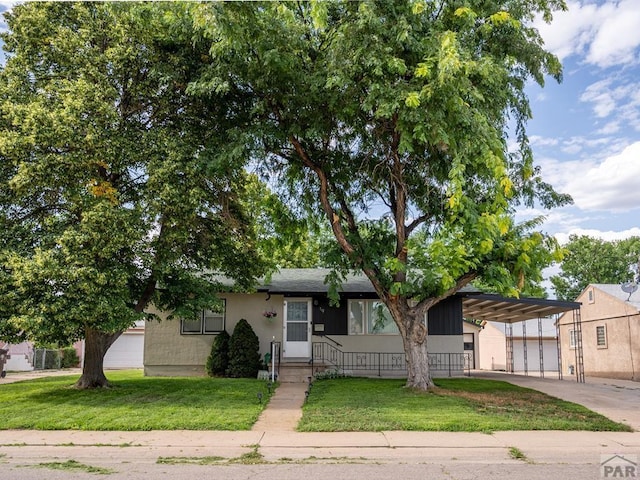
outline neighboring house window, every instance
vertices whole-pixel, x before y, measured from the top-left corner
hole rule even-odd
[[[574,349],[577,345],[577,332],[574,330],[570,330],[569,332],[570,348]]]
[[[349,335],[370,334],[398,334],[398,328],[386,306],[380,300],[349,300]]]
[[[603,326],[596,326],[596,331],[597,347],[602,348],[607,348],[606,326],[602,325]]]
[[[224,300],[219,310],[204,310],[194,319],[181,319],[181,334],[216,334],[222,332],[225,328],[225,310],[226,305]]]
[[[590,303],[594,303],[594,293],[593,289],[590,289],[588,292],[588,302]]]

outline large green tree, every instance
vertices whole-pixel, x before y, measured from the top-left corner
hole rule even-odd
[[[560,273],[550,278],[555,294],[559,299],[573,301],[591,283],[621,283],[635,280],[640,282],[640,237],[632,237],[627,239],[615,241],[608,241],[587,236],[570,235],[568,243],[564,246],[566,253],[560,264]]]
[[[162,3],[31,3],[16,6],[6,17],[9,31],[2,35],[9,56],[0,74],[0,203],[0,314],[4,332],[22,333],[39,342],[66,342],[85,338],[85,366],[77,387],[95,387],[108,385],[103,370],[103,355],[118,336],[138,319],[153,317],[144,311],[152,303],[179,316],[189,316],[215,302],[216,284],[205,272],[223,273],[248,287],[264,265],[255,255],[255,234],[239,200],[246,177],[244,151],[234,142],[232,125],[213,101],[188,96],[185,88],[207,61],[207,49],[192,41],[191,22],[184,4]],[[224,94],[215,101],[225,102]]]
[[[423,320],[428,309],[479,277],[497,290],[515,296],[528,279],[539,279],[539,267],[549,261],[554,241],[536,231],[537,220],[519,226],[512,220],[516,206],[524,204],[551,208],[571,201],[545,183],[534,165],[524,126],[531,114],[524,87],[531,80],[543,85],[546,74],[560,79],[561,67],[556,57],[545,51],[532,21],[539,14],[549,21],[553,10],[565,8],[563,0],[462,1],[458,0],[400,0],[388,1],[217,3],[194,5],[194,17],[200,40],[210,42],[211,61],[188,91],[206,98],[236,98],[229,104],[228,118],[236,118],[237,145],[251,147],[254,160],[273,174],[272,183],[287,187],[290,197],[311,214],[321,211],[343,253],[331,279],[335,285],[348,270],[361,271],[367,276],[399,327],[408,361],[408,386],[426,389],[432,384],[428,367],[427,329]]]

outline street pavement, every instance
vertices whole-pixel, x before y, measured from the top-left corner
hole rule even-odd
[[[408,432],[403,431],[310,433],[294,432],[294,426],[282,427],[281,420],[284,412],[297,415],[304,400],[305,384],[282,384],[254,430],[237,432],[199,431],[99,432],[5,430],[0,432],[0,470],[2,477],[17,480],[72,478],[82,479],[97,478],[87,467],[107,468],[104,474],[110,479],[174,479],[222,478],[234,480],[251,478],[308,479],[380,479],[399,478],[463,480],[470,479],[596,479],[601,478],[601,463],[619,454],[634,462],[640,457],[640,432],[591,432],[527,431],[482,433]],[[558,397],[581,403],[618,421],[625,420],[637,430],[640,426],[640,383],[611,380],[589,380],[583,385],[574,382],[478,372],[477,376],[494,377],[546,392]]]

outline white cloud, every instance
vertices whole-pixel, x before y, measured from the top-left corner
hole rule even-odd
[[[572,196],[576,206],[582,210],[609,210],[613,212],[629,211],[640,208],[640,142],[635,142],[624,149],[621,153],[607,158],[600,163],[589,168],[571,169],[563,175],[566,183],[560,187]]]
[[[636,227],[620,231],[612,231],[614,230],[605,231],[594,229],[572,228],[566,232],[558,233],[554,235],[560,244],[564,244],[568,243],[570,235],[587,236],[600,239],[607,241],[623,240],[635,236],[640,236],[640,228]]]
[[[640,83],[636,79],[630,80],[610,77],[610,78],[598,81],[588,86],[580,98],[581,101],[591,103],[595,115],[599,118],[604,118],[615,116],[615,122],[622,123],[640,131]]]
[[[590,46],[587,62],[605,67],[614,65],[636,63],[638,59],[635,50],[640,44],[640,3],[636,0],[625,0],[609,9],[609,5],[604,6],[608,11]]]
[[[619,132],[621,128],[620,122],[616,120],[607,123],[602,127],[596,131],[596,134],[603,135],[610,135]]]
[[[540,19],[533,23],[538,29],[547,47],[561,59],[574,55],[582,56],[586,62],[603,68],[611,66],[638,62],[637,48],[640,44],[640,2],[633,0],[608,1],[598,4],[588,0],[573,0],[568,2],[568,12],[555,12],[553,21],[549,26]]]
[[[529,137],[530,144],[533,146],[556,146],[561,141],[556,138],[544,137],[537,135],[533,135]]]

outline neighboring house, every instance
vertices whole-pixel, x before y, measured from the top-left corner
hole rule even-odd
[[[513,367],[513,372],[558,372],[558,346],[555,319],[550,317],[540,318],[540,326],[537,320],[528,320],[512,325]],[[480,332],[478,341],[479,355],[479,369],[485,370],[510,371],[507,359],[508,336],[509,332],[508,328],[509,324],[489,321]]]
[[[575,374],[582,359],[585,375],[633,380],[640,381],[640,290],[630,293],[623,291],[619,284],[589,284],[576,300],[582,304],[578,322],[573,321],[572,315],[562,315],[559,320],[562,356],[562,369],[565,374]],[[582,356],[578,349],[582,346]]]
[[[131,368],[142,369],[144,366],[143,358],[144,352],[144,340],[146,321],[140,320],[132,327],[123,332],[107,351],[104,358],[104,369],[116,369]]]
[[[143,360],[144,350],[145,320],[140,320],[132,327],[123,332],[107,351],[104,358],[103,368],[108,369],[142,369],[144,365]],[[76,349],[82,365],[84,357],[84,340],[79,340],[74,346]]]
[[[17,344],[4,344],[0,343],[0,348],[8,350],[8,355],[9,357],[4,367],[4,371],[30,371],[34,369],[33,364],[33,356],[34,352],[33,345],[29,342],[24,342]]]
[[[136,325],[123,333],[109,349],[104,359],[104,368],[108,369],[113,368],[143,368],[144,338],[145,321],[143,320],[136,323]],[[35,351],[33,343],[29,342],[21,342],[23,343],[13,345],[7,344],[0,347],[8,350],[9,358],[5,366],[5,371],[29,371],[34,370],[34,355]],[[84,340],[80,340],[74,344],[81,366],[84,356]],[[40,362],[38,368],[42,368],[44,362]]]
[[[272,276],[271,281],[259,287],[256,293],[222,293],[223,307],[220,311],[203,311],[197,319],[167,320],[167,312],[157,312],[163,321],[147,322],[144,343],[144,368],[146,376],[203,375],[205,362],[216,334],[223,330],[231,334],[237,322],[243,318],[249,322],[260,340],[260,355],[269,353],[273,341],[279,346],[282,362],[312,362],[341,368],[354,373],[387,376],[405,374],[405,363],[402,341],[397,328],[366,277],[361,275],[351,275],[341,287],[339,307],[330,305],[325,280],[329,269],[284,269]],[[574,304],[557,306],[552,301],[518,300],[480,294],[472,289],[465,290],[438,304],[428,312],[428,344],[432,372],[436,375],[460,374],[462,370],[479,362],[477,343],[477,327],[463,327],[463,316],[484,319],[497,317],[518,321],[546,312],[574,308]],[[465,361],[464,351],[469,351],[472,365]]]

